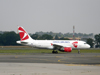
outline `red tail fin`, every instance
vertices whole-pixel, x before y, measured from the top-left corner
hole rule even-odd
[[[26,40],[31,38],[28,34],[24,29],[23,27],[18,27],[18,29],[21,41]]]

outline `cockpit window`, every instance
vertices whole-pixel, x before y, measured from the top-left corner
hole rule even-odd
[[[83,43],[86,44],[88,43]]]

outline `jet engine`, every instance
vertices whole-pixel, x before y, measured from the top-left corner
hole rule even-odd
[[[72,50],[72,48],[70,47],[64,47],[60,49],[60,51],[65,52],[71,52]]]

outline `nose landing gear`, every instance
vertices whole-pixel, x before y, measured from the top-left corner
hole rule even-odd
[[[80,49],[78,49],[78,54],[80,54]]]

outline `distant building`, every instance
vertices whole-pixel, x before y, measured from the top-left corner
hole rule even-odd
[[[78,37],[77,36],[74,40],[80,40],[82,39]],[[67,39],[73,40],[73,39],[74,38],[69,38]]]

